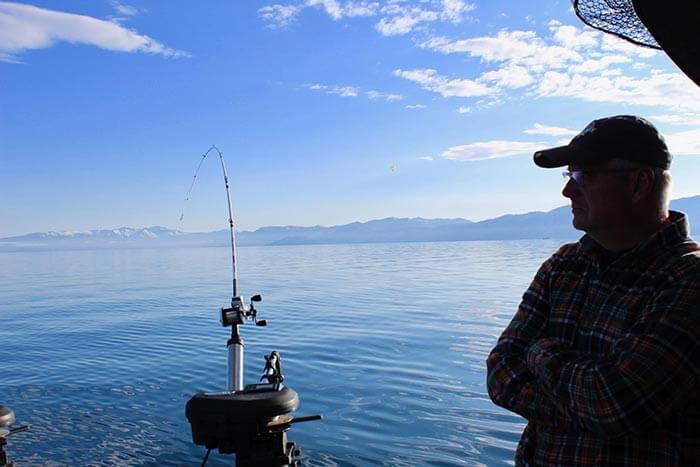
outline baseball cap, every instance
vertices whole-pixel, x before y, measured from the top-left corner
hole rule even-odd
[[[590,123],[566,145],[550,149],[534,152],[534,161],[536,165],[546,168],[552,168],[570,165],[588,166],[603,163],[613,159],[622,159],[644,165],[666,169],[670,167],[672,157],[663,138],[652,124],[644,118],[627,115],[620,115],[595,120]]]

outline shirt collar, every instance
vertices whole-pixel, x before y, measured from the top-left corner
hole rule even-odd
[[[689,238],[689,230],[687,217],[684,213],[675,211],[669,211],[669,217],[660,229],[638,245],[626,251],[620,258],[641,259],[645,258],[661,249],[667,248],[682,242]],[[586,234],[579,241],[579,246],[582,252],[596,260],[599,260],[604,249],[601,245]]]

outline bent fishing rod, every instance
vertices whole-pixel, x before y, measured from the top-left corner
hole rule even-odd
[[[232,297],[237,297],[237,279],[236,256],[236,250],[235,229],[232,212],[232,207],[229,181],[223,154],[216,145],[213,144],[202,156],[196,169],[185,199],[185,203],[190,200],[191,194],[201,168],[206,158],[212,151],[216,151],[218,155],[224,179],[228,211],[228,221],[230,232],[232,260]],[[184,218],[184,203],[179,220],[181,223]]]
[[[228,356],[227,371],[227,392],[198,393],[189,400],[186,406],[186,416],[191,424],[193,443],[207,447],[207,451],[202,466],[206,464],[211,450],[218,449],[221,454],[236,454],[236,467],[299,465],[300,448],[295,443],[287,440],[287,433],[293,423],[322,419],[320,415],[293,417],[289,415],[299,406],[299,395],[292,389],[285,386],[281,368],[281,356],[276,350],[265,356],[265,365],[259,384],[244,385],[244,342],[238,328],[250,319],[258,326],[267,326],[266,320],[257,320],[257,311],[254,305],[262,300],[261,295],[253,295],[247,305],[238,292],[237,282],[235,225],[233,219],[229,180],[223,155],[216,145],[212,145],[201,157],[185,199],[185,203],[189,200],[200,170],[207,156],[213,151],[218,154],[225,184],[228,210],[232,261],[232,297],[230,307],[220,309],[220,321],[223,326],[232,328],[231,335],[227,343]],[[184,206],[179,221],[184,219]]]

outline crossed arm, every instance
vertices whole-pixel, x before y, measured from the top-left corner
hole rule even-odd
[[[675,282],[656,294],[632,327],[612,345],[611,353],[603,358],[595,358],[572,349],[556,336],[548,336],[546,331],[549,312],[548,275],[552,264],[549,260],[538,271],[515,316],[503,333],[487,360],[489,394],[494,402],[540,425],[588,431],[608,436],[616,436],[662,424],[696,397],[700,378],[700,279],[697,274]]]

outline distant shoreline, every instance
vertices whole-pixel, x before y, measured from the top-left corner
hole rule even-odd
[[[462,241],[508,241],[517,240],[578,239],[582,233],[572,228],[570,207],[563,206],[546,212],[533,212],[522,214],[510,214],[477,222],[464,219],[389,218],[326,227],[322,226],[306,227],[286,226],[264,227],[251,231],[237,231],[237,246],[334,245],[341,244],[441,242]],[[40,232],[0,239],[0,252],[19,251],[49,251],[66,250],[201,247],[216,247],[230,245],[230,232],[226,229],[203,233],[185,233],[177,230],[156,226],[145,228],[122,227],[110,230],[96,230],[80,232]],[[686,212],[692,225],[694,218],[700,223],[700,196],[672,200],[671,209]]]

